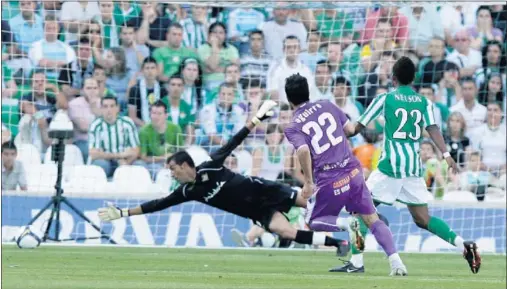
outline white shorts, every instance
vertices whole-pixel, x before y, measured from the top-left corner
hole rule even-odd
[[[400,179],[390,177],[384,174],[377,169],[371,173],[366,183],[367,183],[368,189],[371,191],[373,200],[384,204],[391,205],[396,201],[409,205],[426,205],[429,199],[429,193],[423,178],[413,177],[408,177]]]

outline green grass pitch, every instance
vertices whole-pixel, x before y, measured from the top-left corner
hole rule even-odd
[[[506,256],[483,255],[483,264],[479,274],[473,276],[461,254],[400,254],[409,270],[409,276],[396,278],[388,276],[389,268],[386,258],[381,253],[365,253],[365,259],[367,272],[363,274],[349,275],[327,272],[328,268],[342,263],[331,251],[249,250],[212,250],[190,249],[145,248],[97,247],[67,247],[43,246],[34,250],[22,250],[10,245],[2,245],[2,288],[7,289],[49,288],[53,289],[86,288],[100,289],[111,288],[131,289],[193,288],[212,289],[245,288],[250,289],[267,288],[317,289],[326,288],[368,289],[415,289],[420,288],[469,289],[506,288]]]

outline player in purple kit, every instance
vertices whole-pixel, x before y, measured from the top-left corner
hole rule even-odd
[[[384,222],[379,219],[369,191],[365,183],[360,163],[355,157],[349,147],[343,127],[352,126],[347,117],[337,106],[326,100],[309,102],[309,91],[307,79],[297,73],[286,79],[285,90],[289,101],[294,109],[292,122],[285,130],[286,137],[296,150],[304,174],[305,182],[301,193],[308,201],[306,221],[311,230],[332,232],[339,231],[337,221],[340,212],[344,206],[348,211],[359,214],[389,258],[392,276],[402,276],[407,275],[407,270],[396,250],[391,232]]]

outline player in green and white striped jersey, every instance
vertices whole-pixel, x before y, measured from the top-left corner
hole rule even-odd
[[[451,229],[446,222],[436,217],[429,215],[427,204],[429,194],[422,176],[422,166],[419,153],[419,144],[422,139],[422,132],[425,128],[432,140],[442,153],[449,167],[457,173],[457,165],[448,152],[442,135],[433,117],[432,102],[423,96],[415,92],[410,86],[415,78],[416,67],[410,59],[402,56],[393,67],[393,80],[398,87],[394,90],[377,96],[359,119],[353,131],[346,132],[350,135],[354,135],[360,132],[373,120],[381,115],[385,118],[384,137],[384,147],[378,167],[368,178],[367,184],[372,193],[373,199],[377,205],[381,203],[391,205],[396,201],[406,204],[416,225],[438,236],[449,243],[464,251],[464,255],[473,273],[478,273],[481,263],[475,242],[466,242]],[[353,255],[349,263],[335,271],[344,272],[364,271],[362,256],[358,250],[353,250]],[[353,219],[350,226],[358,226],[359,221]],[[361,234],[366,234],[365,229]]]
[[[104,97],[101,101],[103,116],[96,119],[91,123],[88,133],[89,149],[89,155],[92,160],[92,165],[96,165],[102,167],[108,177],[111,177],[118,166],[132,164],[138,158],[139,152],[139,145],[140,143],[137,129],[134,123],[129,117],[123,116],[119,116],[119,107],[116,98],[112,97]]]

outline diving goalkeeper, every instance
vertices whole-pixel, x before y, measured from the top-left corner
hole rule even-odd
[[[98,215],[102,221],[112,221],[120,218],[156,212],[189,201],[196,201],[252,220],[259,225],[283,238],[303,244],[333,246],[340,249],[346,241],[335,239],[320,233],[294,229],[283,214],[288,212],[292,206],[306,207],[307,201],[303,196],[290,187],[285,185],[255,177],[249,177],[234,173],[223,165],[225,160],[232,152],[247,136],[252,129],[262,121],[273,115],[274,101],[266,100],[259,109],[255,117],[223,146],[215,153],[211,154],[211,160],[203,163],[196,167],[190,155],[184,151],[180,151],[172,155],[167,162],[173,176],[181,185],[166,197],[146,202],[135,208],[119,208],[111,204],[107,207],[98,209]]]

